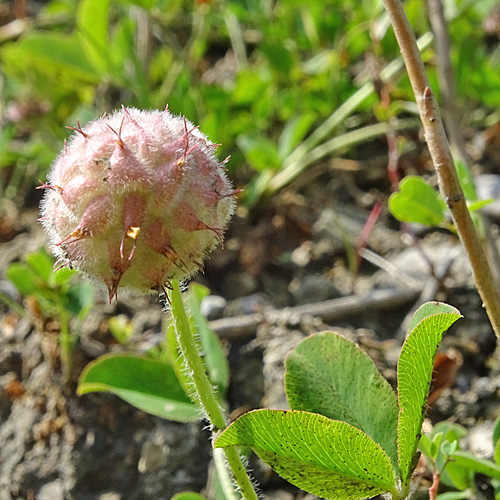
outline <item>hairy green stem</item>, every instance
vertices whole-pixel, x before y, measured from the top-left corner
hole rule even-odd
[[[233,478],[230,472],[227,467],[226,462],[226,456],[224,450],[221,448],[213,449],[214,464],[217,472],[217,476],[221,488],[224,493],[225,500],[240,500],[240,496],[234,491],[234,483]]]
[[[215,390],[207,376],[197,344],[191,330],[188,318],[185,311],[178,280],[172,280],[172,289],[169,293],[169,297],[178,345],[181,351],[189,376],[190,382],[192,382],[196,398],[212,426],[214,434],[226,427],[226,420]],[[240,490],[244,500],[257,500],[258,497],[237,451],[233,446],[224,449],[228,465]]]
[[[433,95],[421,56],[417,46],[414,34],[403,9],[400,0],[382,0],[389,16],[406,65],[407,70],[416,99],[425,133],[425,138],[437,173],[440,190],[449,207],[459,236],[466,251],[474,273],[476,285],[497,338],[500,339],[500,302],[485,253],[468,210],[463,192],[459,182],[453,159],[442,122],[438,106]]]
[[[69,330],[69,323],[67,311],[61,304],[59,307],[60,333],[59,341],[60,345],[61,358],[63,369],[63,377],[66,383],[71,379],[72,367],[72,356],[75,342]]]

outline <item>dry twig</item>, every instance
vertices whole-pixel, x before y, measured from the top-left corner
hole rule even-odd
[[[438,107],[430,87],[424,65],[417,46],[414,34],[399,0],[382,0],[390,19],[406,65],[407,70],[416,99],[425,133],[426,141],[437,173],[440,190],[451,212],[458,234],[465,249],[472,266],[478,290],[497,338],[500,339],[500,301],[484,251],[467,207],[462,189],[460,185]]]

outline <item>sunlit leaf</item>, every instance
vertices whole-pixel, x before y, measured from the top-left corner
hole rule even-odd
[[[399,191],[392,194],[389,200],[389,208],[393,216],[402,222],[419,223],[428,226],[438,226],[446,221],[445,215],[446,206],[443,201],[435,190],[421,178],[416,176],[408,176],[401,181],[399,185]]]
[[[175,495],[170,499],[173,500],[206,500],[206,498],[197,493],[193,492],[182,492]]]
[[[471,453],[463,451],[455,451],[450,457],[456,464],[476,473],[482,474],[500,480],[500,466],[491,461],[477,457]]]
[[[450,305],[434,302],[424,304],[418,309],[411,322],[409,329],[409,334],[402,348],[398,364],[398,397],[400,410],[398,425],[398,442],[399,462],[403,484],[408,484],[415,465],[414,459],[425,414],[426,403],[430,387],[434,360],[437,349],[446,330],[461,317],[459,311]]]
[[[494,199],[490,198],[490,199],[474,201],[474,202],[467,203],[467,206],[470,212],[474,212],[479,210],[485,206],[486,206],[494,202]]]
[[[107,45],[108,37],[109,15],[109,0],[82,0],[79,5],[76,22],[79,36],[84,50],[90,62],[99,73],[104,73],[109,67]]]
[[[500,439],[500,415],[496,420],[494,425],[493,436],[493,443],[495,446]]]
[[[478,199],[476,191],[472,174],[469,168],[461,161],[455,161],[455,165],[460,184],[464,193],[465,199],[470,202],[477,201]]]
[[[72,284],[68,290],[65,301],[67,309],[81,320],[90,312],[95,302],[95,294],[94,287],[89,281],[82,281]]]
[[[350,500],[369,498],[386,491],[395,491],[393,471],[390,460],[378,444],[358,429],[344,422],[335,421],[318,414],[298,411],[256,410],[245,414],[232,424],[216,439],[214,446],[246,445],[251,447],[259,457],[286,480],[306,491],[327,499]]]
[[[314,122],[315,120],[315,113],[307,112],[294,117],[287,121],[279,138],[278,143],[278,154],[281,160],[283,160],[298,146],[300,142],[305,136]]]
[[[255,170],[260,171],[276,169],[282,164],[277,150],[276,144],[268,138],[256,135],[249,135],[243,134],[238,137],[237,142],[238,145],[243,152],[248,162]]]
[[[35,282],[35,278],[33,274],[25,265],[18,263],[12,263],[8,268],[6,272],[6,276],[16,287],[21,294],[25,296],[27,295],[31,295],[37,292],[37,287]]]
[[[428,450],[423,446],[418,445],[422,452],[434,460],[436,468],[440,473],[440,482],[448,486],[463,490],[472,486],[472,477],[468,469],[462,466],[457,465],[454,461],[450,461],[448,455],[445,454],[441,448],[446,443],[455,443],[456,449],[460,449],[459,444],[460,440],[466,435],[466,429],[455,423],[444,421],[436,424],[427,438],[432,440],[432,449]],[[423,443],[426,436],[422,436],[421,444]]]
[[[54,259],[42,250],[41,251],[33,253],[26,255],[25,259],[31,268],[36,274],[39,277],[45,281],[48,282],[53,270]]]
[[[31,60],[45,61],[51,63],[74,70],[77,70],[89,78],[96,78],[97,74],[82,50],[81,41],[74,37],[58,33],[47,33],[39,32],[28,36],[18,43],[15,48],[17,52],[17,56],[26,63]]]
[[[285,44],[265,43],[259,47],[259,51],[264,54],[273,70],[278,71],[287,76],[289,76],[295,61],[294,60],[293,53],[287,49]]]
[[[121,0],[121,2],[128,4],[135,5],[149,10],[157,4],[157,0]]]
[[[500,465],[500,441],[497,440],[496,444],[495,442],[494,455],[494,459],[497,465]]]

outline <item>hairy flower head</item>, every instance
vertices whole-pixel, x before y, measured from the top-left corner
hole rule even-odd
[[[60,265],[76,268],[106,286],[111,301],[120,285],[142,292],[162,292],[172,279],[184,280],[201,268],[206,255],[215,248],[222,239],[228,220],[233,212],[235,191],[225,175],[224,162],[219,162],[214,153],[216,146],[185,118],[176,117],[167,111],[143,111],[124,107],[119,111],[96,120],[81,128],[79,124],[70,140],[52,166],[41,206],[41,221],[49,234],[53,251]]]

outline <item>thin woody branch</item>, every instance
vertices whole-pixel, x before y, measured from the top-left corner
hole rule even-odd
[[[415,95],[425,133],[425,137],[438,177],[439,188],[450,209],[460,239],[468,255],[474,274],[477,288],[496,335],[500,340],[500,300],[492,276],[485,253],[468,210],[461,186],[459,182],[453,159],[435,98],[431,90],[423,62],[411,27],[401,4],[400,0],[382,0],[390,19],[403,56],[412,87]]]

